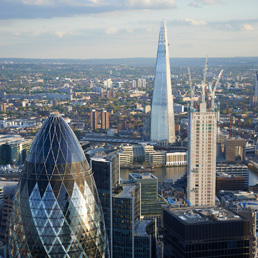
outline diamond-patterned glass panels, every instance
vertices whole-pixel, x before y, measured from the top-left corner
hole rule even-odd
[[[18,187],[15,198],[14,208],[11,216],[9,244],[9,253],[10,257],[20,257],[24,258],[41,257],[83,258],[109,257],[108,249],[103,216],[93,177],[89,166],[78,141],[70,128],[64,120],[59,116],[51,116],[44,123],[37,135],[33,143],[26,161],[24,167]]]

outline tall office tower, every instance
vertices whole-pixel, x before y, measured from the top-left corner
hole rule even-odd
[[[104,109],[101,113],[101,129],[109,129],[109,113],[105,110]]]
[[[206,106],[205,97],[203,101],[200,105],[200,109],[195,109],[191,108],[188,119],[189,123],[188,130],[188,163],[187,196],[192,206],[207,205],[215,205],[215,195],[216,173],[216,149],[217,115],[217,111],[207,111]]]
[[[120,183],[120,164],[119,157],[120,153],[114,152],[109,154],[100,156],[96,155],[91,158],[92,169],[104,214],[106,229],[109,240],[110,257],[114,258],[118,258],[122,257],[127,258],[132,258],[155,257],[156,239],[156,224],[151,220],[140,220],[141,210],[141,185],[136,182],[128,182],[124,185]],[[145,190],[146,187],[142,186]]]
[[[140,186],[135,184],[133,185],[124,185],[122,189],[115,190],[113,196],[113,258],[122,258],[120,257],[129,258],[134,258],[134,249],[135,223],[140,220],[141,213]]]
[[[171,143],[175,141],[175,124],[174,120],[173,99],[171,85],[170,64],[169,59],[168,44],[167,37],[166,26],[165,22],[163,22],[160,30],[158,47],[156,63],[156,70],[152,102],[151,119],[151,140]]]
[[[255,95],[258,99],[258,72],[256,72],[255,81],[256,85],[255,83]]]
[[[4,187],[3,199],[2,208],[2,217],[0,223],[0,241],[3,241],[6,245],[8,241],[10,215],[12,211],[14,200],[13,200],[15,195],[17,184],[18,183],[13,183],[15,184],[8,185]],[[1,251],[0,254],[1,256]]]
[[[164,209],[162,215],[164,244],[164,258],[186,258],[194,257],[199,258],[203,257],[208,258],[220,258],[218,257],[231,258],[241,257],[243,258],[252,257],[249,250],[250,246],[250,239],[252,238],[250,230],[250,221],[247,219],[233,212],[223,208],[213,207],[208,207],[200,209],[194,209],[190,207],[183,207],[176,209]]]
[[[166,201],[159,196],[158,193],[158,178],[153,175],[150,173],[130,173],[129,176],[129,180],[141,186],[141,214],[142,216],[151,215],[161,215],[162,205],[166,205]]]
[[[93,176],[91,170],[80,145],[76,137],[66,122],[58,114],[53,114],[44,122],[33,143],[23,169],[15,197],[13,211],[10,220],[9,251],[9,257],[21,257],[25,258],[34,257],[89,257],[93,258],[98,257],[109,257],[108,246],[104,223],[103,215]]]
[[[98,156],[91,158],[92,169],[98,192],[104,214],[106,230],[109,241],[110,256],[113,257],[113,242],[112,233],[113,225],[112,220],[113,222],[112,215],[112,189],[116,188],[116,187],[120,182],[120,170],[119,153],[113,153],[106,156]]]
[[[98,128],[98,120],[99,112],[95,110],[92,110],[90,117],[91,125],[91,130],[99,129]]]

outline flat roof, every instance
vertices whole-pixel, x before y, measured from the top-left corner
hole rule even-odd
[[[115,197],[122,198],[128,198],[132,197],[132,192],[135,187],[137,187],[137,185],[124,185],[123,187],[123,191]]]
[[[193,224],[217,222],[230,221],[239,221],[243,220],[243,218],[235,213],[231,211],[221,207],[212,206],[214,207],[188,207],[177,209],[178,208],[170,209],[165,209],[167,210],[172,214],[182,221],[186,224]]]
[[[152,174],[149,172],[145,172],[147,173],[130,173],[130,176],[134,177],[136,179],[142,179],[140,180],[145,179],[157,179],[157,177],[156,177]]]
[[[91,160],[95,161],[108,162],[106,163],[111,162],[105,159],[107,157],[104,156],[95,156],[91,158]]]
[[[135,235],[138,236],[148,236],[150,235],[146,232],[146,228],[148,224],[152,222],[152,220],[140,220],[136,222],[135,225]]]

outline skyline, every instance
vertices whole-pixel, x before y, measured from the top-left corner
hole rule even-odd
[[[258,19],[256,11],[258,7],[258,2],[254,0],[243,1],[237,0],[188,0],[184,1],[174,0],[125,0],[117,2],[113,0],[108,1],[98,0],[73,1],[43,0],[34,1],[30,0],[0,0],[0,50],[0,58],[78,58],[82,59],[152,57],[156,56],[157,37],[161,21],[166,19],[170,49],[170,57],[200,57],[208,55],[214,57],[258,56],[258,51],[255,46],[258,39]]]

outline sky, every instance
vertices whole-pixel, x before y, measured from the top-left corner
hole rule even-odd
[[[215,57],[258,56],[258,0],[252,0],[0,0],[0,58],[51,58],[84,59],[127,58],[140,57],[156,57],[158,37],[161,21],[165,20],[167,25],[170,57],[203,57],[207,55]]]

